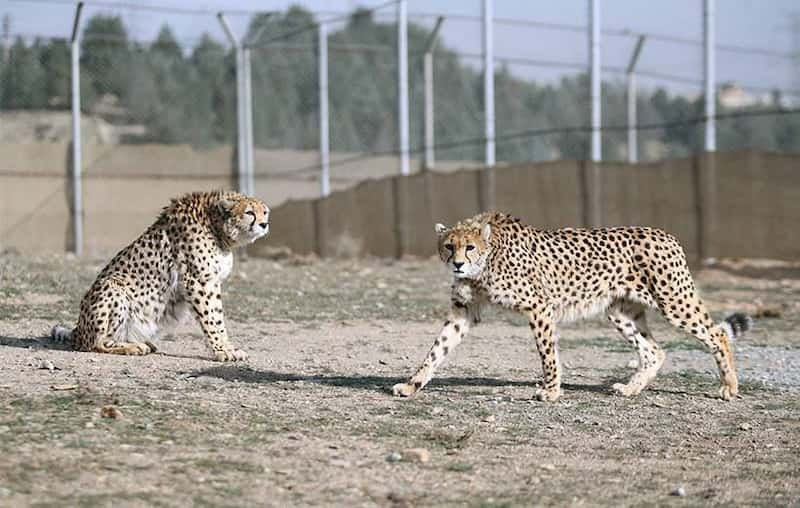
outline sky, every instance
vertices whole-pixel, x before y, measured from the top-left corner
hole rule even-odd
[[[676,93],[691,95],[701,92],[702,66],[702,45],[664,41],[660,36],[702,41],[702,0],[603,0],[601,4],[602,52],[603,67],[625,68],[637,38],[620,34],[623,30],[654,35],[646,40],[638,66],[643,75],[639,80],[643,87],[663,86]],[[800,88],[797,59],[788,56],[800,50],[794,38],[800,38],[792,29],[795,15],[800,19],[800,3],[795,0],[716,0],[716,40],[718,45],[761,49],[786,55],[774,56],[719,49],[716,53],[718,82],[732,81],[759,95],[774,87],[789,91]],[[548,66],[514,63],[521,59],[585,65],[588,59],[588,42],[585,30],[556,30],[546,25],[586,26],[588,22],[588,0],[494,0],[495,22],[494,29],[495,53],[498,58],[513,59],[508,65],[511,72],[527,79],[552,82],[562,75],[580,71]],[[370,7],[386,4],[386,0],[302,0],[294,2],[271,0],[98,0],[99,6],[88,0],[84,19],[97,12],[114,13],[122,16],[135,39],[150,40],[166,22],[174,29],[179,40],[190,46],[205,31],[222,41],[224,37],[213,13],[217,11],[260,11],[281,10],[296,4],[321,14],[320,19],[329,19],[358,7]],[[437,13],[445,16],[441,44],[460,52],[479,54],[481,50],[481,23],[462,16],[481,16],[482,0],[408,0],[408,11],[411,22],[432,26],[434,17],[422,15]],[[0,0],[0,14],[10,14],[13,34],[69,37],[75,4],[67,0]],[[208,14],[181,14],[126,7],[133,5],[208,10]],[[249,16],[231,14],[229,18],[236,32],[244,33]],[[394,20],[395,6],[390,5],[376,10],[378,20]],[[622,74],[608,70],[603,75],[604,80],[622,80]],[[669,80],[650,76],[654,73],[672,76]],[[479,67],[480,60],[467,58],[466,62]],[[539,23],[526,26],[525,21]]]

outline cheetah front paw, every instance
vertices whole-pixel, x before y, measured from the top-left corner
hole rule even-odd
[[[536,398],[541,401],[554,401],[558,399],[561,394],[561,390],[559,386],[554,388],[548,389],[540,388],[536,390],[535,395]]]
[[[227,349],[223,350],[219,350],[214,352],[214,357],[215,361],[223,362],[227,362],[246,361],[248,358],[248,354],[242,350],[236,349]]]
[[[738,390],[736,386],[733,386],[724,384],[720,386],[718,393],[721,399],[729,401],[733,398],[738,396]]]
[[[394,396],[407,398],[412,396],[419,390],[419,386],[414,384],[406,383],[399,383],[394,385],[392,391]]]

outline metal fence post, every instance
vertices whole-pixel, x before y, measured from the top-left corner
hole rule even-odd
[[[244,140],[246,159],[246,187],[248,195],[255,195],[253,121],[252,73],[252,48],[258,41],[266,28],[266,24],[261,24],[251,35],[243,40],[240,45],[242,49],[243,88],[244,118],[244,123],[245,133]],[[267,12],[264,21],[273,14]]]
[[[600,32],[600,0],[589,0],[589,17],[590,21],[589,28],[590,79],[591,113],[591,160],[595,162],[602,160],[601,127],[601,75]]]
[[[322,198],[328,196],[330,192],[329,141],[329,118],[328,95],[328,52],[327,29],[325,23],[320,23],[318,29],[318,63],[319,105],[319,136],[320,176],[320,189]]]
[[[80,68],[80,47],[79,28],[83,2],[78,2],[76,9],[71,39],[71,102],[72,124],[72,173],[71,177],[72,191],[72,201],[73,248],[75,255],[80,256],[83,251],[83,217],[82,194],[81,125]]]
[[[407,176],[410,172],[409,147],[409,122],[408,71],[408,52],[407,47],[408,43],[407,30],[407,0],[398,0],[397,4],[398,62],[398,116],[399,120],[398,129],[399,152],[400,158],[400,173]]]
[[[716,151],[716,140],[715,117],[716,113],[715,72],[715,57],[714,48],[715,34],[714,30],[715,18],[715,0],[704,0],[703,18],[704,62],[705,119],[705,151],[711,152]]]
[[[493,0],[483,0],[483,19],[484,95],[485,139],[485,163],[487,167],[493,167],[496,162],[495,131],[494,75],[493,26]]]
[[[435,165],[434,135],[434,78],[433,55],[438,39],[438,34],[444,20],[443,16],[439,16],[426,44],[423,63],[424,93],[424,155],[423,170],[429,170],[433,169]]]
[[[638,162],[637,116],[637,96],[635,67],[638,61],[645,39],[645,35],[640,35],[638,39],[626,71],[627,77],[627,102],[628,124],[628,162],[634,164]]]
[[[251,61],[251,48],[247,45],[243,44],[242,54],[243,62],[243,84],[244,122],[245,134],[244,139],[246,163],[245,166],[246,175],[245,182],[246,195],[254,195],[255,191],[254,186],[254,159],[253,136],[253,113],[252,90]]]
[[[242,74],[243,60],[243,53],[240,45],[233,33],[223,13],[219,12],[218,18],[227,38],[234,49],[235,53],[236,89],[237,119],[237,175],[238,191],[247,194],[246,165],[245,129],[244,122],[244,117],[243,78]]]

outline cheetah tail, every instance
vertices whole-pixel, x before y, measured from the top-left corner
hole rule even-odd
[[[741,313],[735,313],[726,317],[719,325],[725,332],[731,340],[737,339],[752,328],[753,321],[751,317]]]
[[[57,325],[52,328],[51,333],[51,338],[56,341],[60,342],[69,343],[72,341],[73,330],[67,328],[59,325]]]

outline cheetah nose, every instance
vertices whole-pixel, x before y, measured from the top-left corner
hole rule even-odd
[[[264,222],[259,224],[262,229],[266,229],[268,227],[269,223],[268,222]]]
[[[464,262],[453,262],[454,267],[458,270],[464,265]]]

